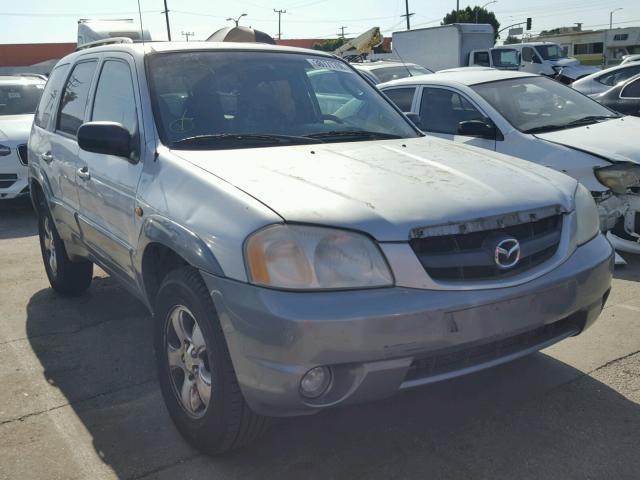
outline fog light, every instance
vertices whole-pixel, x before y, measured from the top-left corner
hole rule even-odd
[[[328,367],[321,366],[323,367],[316,367],[308,371],[302,378],[300,382],[300,390],[302,395],[308,398],[316,398],[322,395],[327,389],[331,380],[331,373]]]

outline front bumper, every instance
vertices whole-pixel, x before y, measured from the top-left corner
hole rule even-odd
[[[601,234],[595,239],[577,249],[571,257],[554,270],[530,282],[509,288],[463,291],[432,291],[397,287],[371,290],[297,293],[266,289],[202,273],[217,310],[240,385],[247,402],[256,411],[265,415],[282,416],[308,414],[329,406],[383,398],[403,389],[450,378],[501,363],[538,350],[585,329],[596,320],[609,292],[613,267],[613,249]],[[332,385],[326,394],[314,400],[304,399],[299,392],[300,378],[310,369],[321,364],[332,368]],[[540,332],[541,336],[532,336],[532,332]]]
[[[21,196],[28,195],[28,168],[20,162],[16,149],[12,147],[12,152],[9,156],[0,157],[0,200],[7,200],[16,198]]]
[[[598,202],[601,224],[601,231],[608,232],[608,236],[616,250],[631,253],[640,254],[640,195],[636,194],[628,194],[624,195],[613,195],[605,199]]]

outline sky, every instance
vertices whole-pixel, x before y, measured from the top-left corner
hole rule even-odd
[[[347,36],[355,36],[374,26],[379,26],[385,35],[406,28],[406,22],[400,15],[405,12],[405,0],[268,0],[167,0],[170,13],[170,22],[173,40],[184,39],[183,32],[193,32],[192,40],[203,40],[216,30],[233,23],[225,20],[229,17],[247,13],[240,21],[240,25],[251,26],[275,36],[278,32],[278,16],[273,9],[287,10],[282,16],[282,38],[335,38],[343,25]],[[1,0],[0,18],[2,22],[0,33],[0,43],[76,42],[77,20],[81,18],[138,18],[138,0],[59,0],[54,3],[50,0],[23,0],[16,2]],[[617,8],[623,8],[613,14],[614,26],[640,26],[640,0],[498,0],[486,8],[494,11],[502,26],[524,21],[528,16],[533,19],[532,33],[561,26],[570,26],[577,22],[583,22],[583,28],[607,28],[609,23],[609,12]],[[412,28],[436,26],[447,12],[455,9],[456,0],[409,0]],[[143,26],[150,30],[153,39],[164,41],[167,37],[163,0],[140,0]],[[469,3],[462,0],[459,8],[485,3],[490,0]]]

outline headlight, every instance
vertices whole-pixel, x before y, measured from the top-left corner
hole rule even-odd
[[[622,163],[596,169],[595,174],[597,178],[601,183],[609,188],[615,193],[621,194],[625,193],[629,187],[640,185],[640,165],[632,163]]]
[[[588,242],[598,234],[600,229],[599,214],[594,200],[590,192],[583,185],[579,184],[575,194],[575,208],[577,219],[577,244],[581,245]]]
[[[295,225],[273,225],[250,235],[245,244],[245,259],[248,277],[252,283],[269,287],[300,290],[311,289],[342,289],[392,286],[393,278],[385,259],[377,245],[368,236],[349,231],[320,227]]]
[[[11,152],[11,148],[7,146],[3,145],[0,145],[0,156],[6,156],[10,154]]]

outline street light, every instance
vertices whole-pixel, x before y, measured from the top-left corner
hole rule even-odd
[[[612,27],[612,22],[613,14],[618,11],[623,10],[623,8],[621,7],[615,9],[610,12],[610,26],[609,28],[611,31]]]
[[[485,4],[481,7],[477,9],[476,8],[475,23],[478,24],[478,19],[479,11],[484,8],[491,4],[497,3],[497,0],[493,0]]]
[[[606,37],[610,36],[610,34],[612,29],[612,25],[613,15],[614,13],[623,9],[624,8],[620,7],[610,11],[610,18],[609,31],[605,32],[604,37],[604,49],[603,47],[604,53],[603,52],[604,58],[604,62],[605,66],[608,66],[609,62],[608,47],[608,38]]]
[[[232,17],[226,19],[226,21],[231,21],[235,22],[235,26],[238,27],[240,18],[241,18],[248,15],[246,13],[242,13],[241,15],[236,18],[232,18]]]

